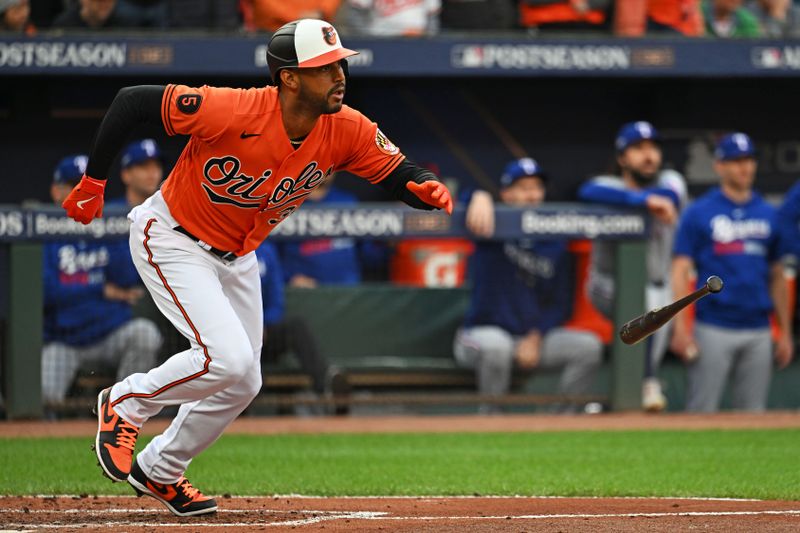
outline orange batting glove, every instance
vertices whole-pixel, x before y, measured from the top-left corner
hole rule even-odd
[[[452,214],[453,206],[453,201],[448,189],[443,183],[436,181],[430,180],[419,184],[412,182],[406,183],[406,188],[424,202],[435,207],[444,209],[448,214]]]
[[[62,207],[66,210],[67,216],[86,225],[90,223],[93,219],[102,217],[102,213],[104,201],[103,197],[106,180],[98,180],[90,177],[84,174],[80,181],[62,203]]]

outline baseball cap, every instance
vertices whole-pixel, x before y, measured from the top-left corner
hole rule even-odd
[[[139,164],[152,159],[160,159],[161,154],[157,144],[153,139],[143,139],[129,144],[124,149],[121,161],[121,165],[123,169],[135,165]]]
[[[54,183],[75,183],[79,181],[85,172],[88,161],[88,156],[83,154],[78,154],[65,157],[60,160],[54,171],[53,180]]]
[[[267,61],[273,82],[277,82],[277,75],[280,70],[286,68],[297,68],[318,67],[335,62],[359,53],[343,47],[337,31],[330,23],[317,19],[301,19],[286,24],[275,31],[268,44],[267,51]]]
[[[755,147],[751,138],[746,133],[737,132],[722,137],[717,144],[714,154],[715,158],[723,161],[755,157]]]
[[[511,186],[517,179],[528,176],[536,176],[545,182],[546,176],[542,168],[537,161],[531,158],[522,158],[513,161],[507,164],[500,178],[500,185],[503,187]]]
[[[616,137],[615,144],[617,152],[622,152],[632,145],[645,140],[651,140],[656,141],[660,138],[657,130],[648,121],[637,121],[624,124],[620,129]]]

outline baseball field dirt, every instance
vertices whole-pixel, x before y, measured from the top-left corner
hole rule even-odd
[[[700,529],[707,531],[800,531],[800,501],[708,498],[653,498],[469,497],[313,497],[293,495],[261,496],[217,495],[220,511],[208,517],[183,519],[172,516],[152,499],[118,496],[60,495],[0,496],[0,530],[23,531],[123,531],[137,532],[176,531],[387,531],[416,532],[426,531],[479,532],[510,531],[594,532],[599,531],[680,531]],[[303,433],[550,431],[646,429],[763,429],[800,427],[800,414],[783,412],[762,415],[724,414],[709,416],[687,415],[648,416],[636,414],[560,417],[553,416],[324,418],[304,419],[240,419],[229,429],[229,433],[270,434]],[[0,424],[0,437],[40,436],[91,436],[96,428],[91,420],[56,423],[11,422]],[[146,433],[159,432],[165,421],[154,421],[146,427]]]

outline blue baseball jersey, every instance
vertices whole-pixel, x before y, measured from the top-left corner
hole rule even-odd
[[[121,257],[118,263],[119,268],[124,268],[125,270],[124,276],[138,279],[138,284],[142,285],[144,284],[140,281],[140,277],[133,262],[129,246],[120,246],[119,253],[127,257],[127,262]],[[126,198],[124,196],[111,199],[105,202],[105,205],[110,206],[122,206],[131,208]]]
[[[784,201],[778,211],[778,225],[782,241],[781,253],[791,255],[800,260],[800,181],[790,189],[784,197]]]
[[[283,276],[277,250],[273,244],[265,240],[255,251],[258,263],[261,281],[263,320],[265,325],[275,324],[283,320],[285,303],[284,284]]]
[[[698,321],[729,328],[759,328],[768,326],[773,305],[769,290],[771,264],[779,258],[779,238],[776,226],[776,210],[755,192],[747,203],[738,204],[727,198],[719,188],[715,188],[696,200],[692,205],[688,207],[681,218],[675,245],[675,256],[689,256],[694,262],[699,280],[703,281],[712,275],[721,276],[725,286],[721,292],[699,300],[696,305],[696,314]]]
[[[311,239],[283,244],[280,250],[280,255],[285,281],[290,280],[295,274],[302,274],[315,279],[321,284],[339,284],[352,285],[361,282],[361,269],[358,256],[358,248],[354,239],[346,238],[329,238],[327,239]],[[312,202],[318,204],[336,204],[351,205],[357,203],[357,198],[350,193],[331,187],[326,196],[317,202]],[[307,205],[312,200],[307,200]]]
[[[498,326],[514,335],[524,335],[536,328],[543,333],[563,323],[571,313],[572,299],[572,271],[570,258],[565,242],[553,241],[532,241],[522,240],[503,242],[478,242],[470,263],[472,286],[471,304],[465,319],[465,326],[492,325]]]
[[[130,288],[140,283],[140,279],[132,265],[127,241],[76,241],[47,243],[44,247],[43,260],[44,292],[45,305],[44,312],[44,342],[62,342],[75,346],[85,346],[97,342],[121,325],[132,318],[131,306],[124,302],[108,300],[103,295],[104,286],[107,281],[123,288]]]

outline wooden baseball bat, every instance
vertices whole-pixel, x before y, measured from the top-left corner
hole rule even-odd
[[[619,337],[626,344],[635,344],[649,336],[671,319],[679,312],[689,305],[710,293],[719,293],[723,287],[723,281],[717,276],[710,276],[703,287],[684,297],[666,306],[651,310],[625,323],[619,330]]]

